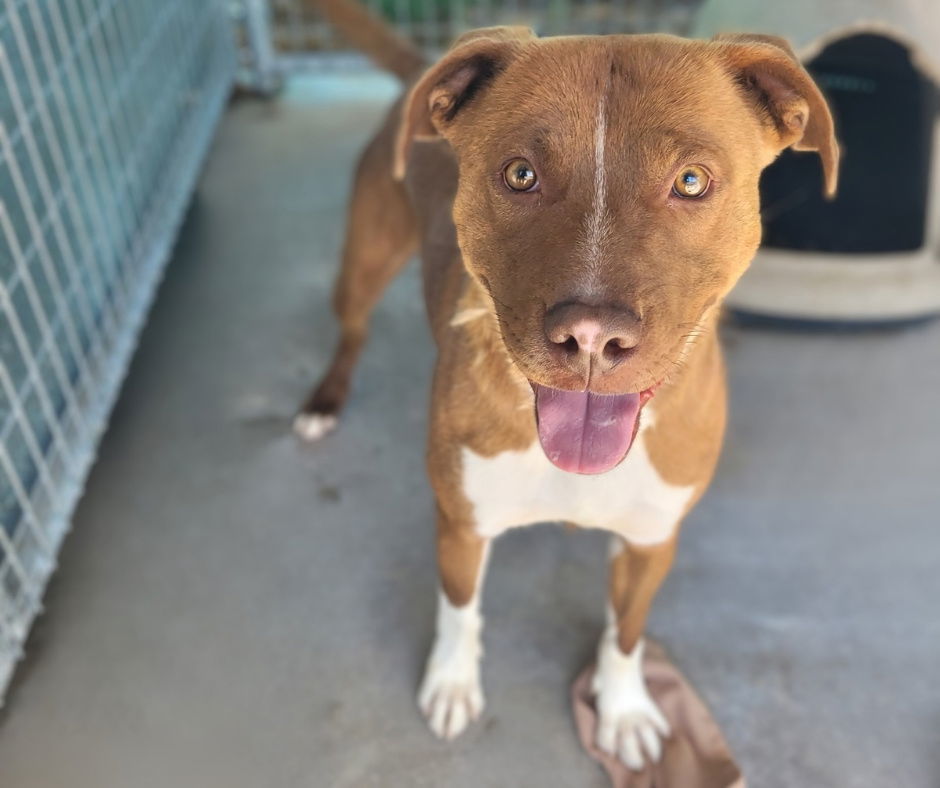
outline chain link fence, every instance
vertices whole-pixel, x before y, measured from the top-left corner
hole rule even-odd
[[[701,0],[516,0],[510,2],[494,2],[490,0],[363,0],[363,4],[433,56],[445,50],[460,33],[473,28],[497,25],[527,25],[542,35],[665,32],[688,34]],[[304,68],[325,69],[365,67],[365,59],[349,50],[348,46],[329,24],[319,15],[308,0],[243,0],[238,7],[244,82],[266,90],[274,87],[282,75]]]
[[[235,65],[229,7],[221,0],[1,0],[0,5],[0,293],[0,698],[34,617],[94,453],[233,78]]]

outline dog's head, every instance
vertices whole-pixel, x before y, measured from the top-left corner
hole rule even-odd
[[[583,472],[605,471],[623,458],[635,434],[639,409],[682,359],[693,339],[749,264],[760,240],[758,180],[762,170],[786,147],[820,152],[828,193],[835,190],[838,156],[831,115],[818,89],[782,39],[760,36],[728,36],[700,42],[668,36],[617,36],[538,39],[522,28],[493,28],[466,34],[413,88],[404,106],[395,165],[401,173],[414,138],[445,137],[455,153],[460,173],[453,214],[465,266],[492,299],[507,351],[534,388],[540,436],[548,456],[562,468]]]

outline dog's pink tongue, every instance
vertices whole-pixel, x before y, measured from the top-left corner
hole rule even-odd
[[[562,470],[584,474],[597,474],[611,469],[621,461],[629,449],[633,439],[640,406],[640,395],[636,393],[617,395],[601,395],[583,391],[566,391],[548,388],[535,384],[538,431],[542,447],[549,460]]]

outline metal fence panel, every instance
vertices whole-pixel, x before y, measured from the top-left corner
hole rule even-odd
[[[0,0],[0,285],[0,699],[22,647],[93,456],[232,81],[235,66],[228,3],[217,0]]]
[[[373,12],[386,18],[403,34],[431,53],[446,48],[459,33],[472,28],[506,24],[530,26],[542,35],[644,32],[665,30],[678,31],[686,29],[697,0],[591,0],[587,2],[572,0],[512,0],[508,3],[489,0],[362,0]],[[270,0],[272,42],[275,50],[287,53],[341,50],[346,46],[330,26],[315,14],[307,0]]]
[[[382,17],[406,37],[414,41],[432,57],[442,53],[459,34],[473,28],[497,25],[527,25],[541,35],[664,32],[687,34],[702,0],[512,0],[505,2],[490,0],[360,0],[374,13]],[[241,83],[265,91],[274,91],[282,75],[301,69],[364,68],[368,62],[348,47],[341,37],[313,8],[309,0],[241,0],[235,5],[242,59]]]

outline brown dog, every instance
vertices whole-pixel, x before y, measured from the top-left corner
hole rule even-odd
[[[726,397],[722,358],[715,331],[720,304],[751,260],[760,238],[758,181],[761,171],[786,146],[820,152],[828,192],[835,189],[838,155],[830,112],[817,88],[783,40],[744,34],[697,42],[664,35],[538,38],[525,28],[492,28],[467,33],[439,63],[419,76],[417,55],[374,26],[363,40],[363,14],[351,31],[389,67],[417,80],[364,153],[357,172],[335,305],[343,331],[332,365],[295,422],[302,437],[316,439],[336,423],[372,309],[389,281],[418,247],[421,251],[427,307],[439,352],[432,392],[428,469],[438,506],[437,543],[441,588],[435,641],[419,693],[419,704],[437,736],[453,738],[481,712],[479,598],[490,542],[506,529],[539,521],[563,521],[612,533],[608,625],[601,639],[595,685],[600,722],[597,744],[635,770],[659,756],[668,725],[645,688],[640,669],[645,621],[652,601],[672,562],[680,523],[710,483],[723,436]],[[350,5],[331,1],[326,9],[342,27]]]

